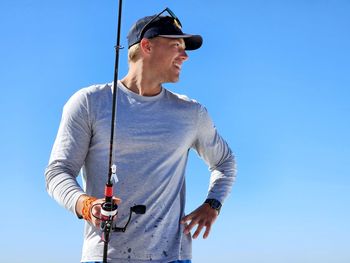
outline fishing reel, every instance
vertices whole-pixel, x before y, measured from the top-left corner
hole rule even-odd
[[[97,216],[92,213],[91,213],[93,217],[101,221],[100,225],[100,229],[101,229],[103,233],[102,240],[107,241],[109,240],[109,235],[111,231],[114,232],[125,232],[131,220],[133,213],[141,215],[141,214],[145,214],[146,210],[146,206],[144,205],[137,205],[130,207],[129,217],[126,223],[123,227],[118,227],[115,225],[113,225],[114,219],[118,213],[118,205],[113,202],[113,200],[111,201],[106,201],[101,204],[96,204],[90,208],[92,212],[93,207],[99,205],[101,206],[100,217]]]
[[[112,165],[110,171],[111,175],[109,179],[110,179],[105,186],[105,201],[101,204],[96,204],[91,207],[91,215],[97,219],[101,221],[100,226],[103,233],[102,240],[108,243],[110,234],[111,231],[116,232],[125,232],[131,220],[133,213],[138,214],[145,214],[146,210],[146,205],[137,205],[130,207],[129,217],[127,223],[122,227],[118,227],[112,224],[118,212],[118,206],[113,200],[113,184],[111,178],[116,182],[118,182],[118,179],[116,175],[116,165]],[[98,205],[101,205],[100,218],[92,213],[93,207]]]
[[[109,227],[111,227],[111,231],[116,232],[125,232],[131,220],[133,213],[138,214],[145,214],[146,210],[146,206],[144,205],[137,205],[130,207],[129,217],[127,222],[126,223],[123,227],[119,227],[111,225],[110,226],[107,224],[111,221],[113,222],[114,217],[118,214],[117,210],[118,206],[115,204],[104,202],[101,206],[101,230],[104,230],[104,228]]]

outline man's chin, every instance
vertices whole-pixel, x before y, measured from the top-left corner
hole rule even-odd
[[[176,72],[176,75],[175,73],[173,74],[169,74],[166,76],[164,76],[162,84],[163,83],[174,83],[179,82],[180,78],[180,72]]]
[[[179,80],[179,76],[178,78],[170,80],[165,81],[162,83],[175,83],[179,82],[180,78]]]
[[[169,82],[174,83],[179,82],[180,78],[179,74],[178,76],[177,76],[172,79],[173,80]]]

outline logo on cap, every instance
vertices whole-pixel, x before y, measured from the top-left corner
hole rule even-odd
[[[183,28],[181,26],[176,19],[173,19],[173,23],[177,28],[181,30]]]

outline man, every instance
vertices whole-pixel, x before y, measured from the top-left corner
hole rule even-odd
[[[147,208],[146,214],[132,218],[126,233],[112,233],[108,253],[109,262],[191,262],[191,231],[195,230],[192,237],[196,239],[203,230],[205,239],[209,234],[211,227],[218,215],[222,204],[230,191],[235,177],[235,163],[233,155],[226,142],[220,137],[204,107],[195,101],[165,89],[162,83],[178,81],[182,65],[188,58],[186,51],[198,49],[202,44],[202,36],[184,34],[181,29],[179,20],[170,12],[170,16],[155,16],[145,17],[137,21],[128,33],[129,57],[129,72],[118,84],[114,156],[117,169],[118,181],[115,185],[115,202],[119,204],[117,224],[123,225],[127,220],[130,207],[136,204],[144,204]],[[107,180],[112,96],[112,84],[92,86],[78,91],[65,105],[59,130],[46,171],[46,181],[49,194],[62,205],[78,216],[86,220],[82,262],[101,262],[103,250],[100,227],[100,205],[103,201],[105,184]],[[194,211],[185,216],[185,170],[189,149],[194,148],[210,168],[211,175],[207,200]],[[84,191],[75,179],[82,169]]]

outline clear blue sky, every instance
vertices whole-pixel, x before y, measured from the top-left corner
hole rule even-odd
[[[350,263],[350,137],[350,2],[346,0],[280,0],[164,1],[123,1],[122,44],[126,45],[126,34],[133,22],[139,17],[157,13],[168,5],[180,18],[185,32],[202,34],[205,43],[200,50],[189,53],[190,59],[185,63],[179,83],[166,85],[170,89],[187,95],[206,105],[219,130],[234,150],[238,163],[238,177],[232,193],[225,203],[221,214],[208,239],[194,241],[193,262],[246,263]],[[87,85],[112,81],[117,14],[117,1],[71,1],[5,0],[0,2],[0,75],[1,79],[0,116],[1,199],[3,203],[1,215],[2,237],[0,242],[1,262],[22,263],[44,263],[79,262],[81,249],[83,224],[51,199],[46,193],[43,174],[57,130],[63,105],[75,91]],[[210,174],[200,159],[193,153],[190,158],[187,174],[188,190],[187,212],[196,207],[205,199]],[[122,50],[120,60],[120,77],[127,72],[126,50]]]

